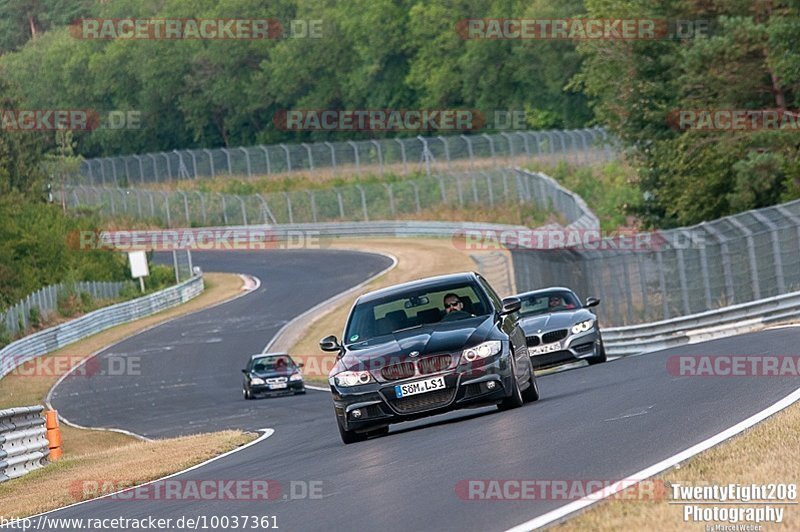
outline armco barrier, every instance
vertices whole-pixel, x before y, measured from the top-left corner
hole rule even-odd
[[[40,406],[29,406],[0,410],[0,483],[18,477],[44,466],[50,452],[45,423],[45,419],[42,415],[44,408]]]
[[[177,285],[146,296],[100,309],[75,319],[25,337],[8,345],[0,350],[0,379],[20,364],[53,351],[114,326],[147,316],[188,301],[202,292],[204,288],[203,276],[196,276]]]
[[[721,308],[700,313],[646,324],[601,329],[608,356],[625,356],[705,341],[732,335],[758,331],[772,324],[800,319],[800,291],[755,301]]]

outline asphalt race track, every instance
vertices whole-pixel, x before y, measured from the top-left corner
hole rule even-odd
[[[250,515],[275,516],[280,531],[333,530],[504,530],[570,502],[559,500],[507,501],[469,501],[460,499],[455,489],[460,480],[482,479],[619,480],[702,441],[777,402],[799,387],[795,377],[674,377],[666,369],[670,355],[797,355],[797,328],[778,329],[657,352],[540,377],[541,401],[503,413],[491,408],[463,411],[395,426],[388,436],[346,446],[339,440],[328,392],[310,391],[305,395],[246,402],[241,398],[239,370],[247,353],[259,350],[286,320],[388,265],[385,259],[340,253],[334,259],[319,260],[311,252],[292,254],[270,260],[254,255],[203,256],[196,261],[206,270],[238,271],[258,276],[264,283],[256,294],[162,325],[111,348],[110,353],[142,356],[142,376],[122,379],[74,377],[56,389],[54,404],[66,418],[81,424],[118,427],[155,437],[233,427],[275,429],[267,440],[175,478],[182,480],[274,479],[285,488],[277,500],[97,500],[48,514],[50,518],[179,517]],[[320,482],[322,498],[292,497],[287,488],[292,481]],[[297,284],[298,272],[309,280]]]
[[[266,252],[195,252],[193,262],[205,271],[245,273],[258,277],[262,284],[257,291],[228,303],[174,320],[124,341],[101,353],[96,368],[110,372],[133,374],[103,375],[69,376],[54,391],[50,402],[66,419],[84,426],[121,428],[149,437],[164,437],[233,428],[258,429],[271,422],[271,415],[262,403],[242,401],[240,372],[249,356],[259,352],[286,322],[319,303],[365,280],[391,265],[391,260],[381,255],[327,250],[274,250]],[[135,363],[115,372],[122,357],[132,357]]]

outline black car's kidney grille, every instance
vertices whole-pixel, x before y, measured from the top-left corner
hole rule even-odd
[[[398,380],[413,377],[415,374],[415,365],[411,362],[405,362],[389,366],[388,366],[381,369],[381,374],[383,378],[390,381],[393,380]]]
[[[429,374],[442,371],[448,368],[451,363],[452,359],[451,355],[447,354],[421,359],[416,363],[419,370],[420,374]]]
[[[567,337],[568,333],[568,329],[563,329],[544,333],[542,336],[542,343],[547,344],[552,343],[563,339]]]
[[[452,402],[456,392],[456,388],[449,388],[425,393],[405,398],[395,399],[390,401],[391,406],[397,411],[402,414],[409,414],[423,411],[445,406]]]
[[[531,347],[538,346],[540,343],[540,338],[537,336],[527,336],[526,339],[527,346]]]

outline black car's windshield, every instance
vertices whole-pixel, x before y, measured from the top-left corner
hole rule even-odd
[[[255,358],[251,362],[250,370],[258,373],[273,372],[287,372],[297,369],[297,368],[293,360],[287,355],[280,355]]]
[[[431,324],[453,321],[491,313],[491,308],[483,293],[471,284],[437,286],[427,290],[413,290],[395,293],[380,299],[360,304],[354,309],[347,326],[344,337],[346,343],[362,342],[372,338],[389,334],[400,330],[416,328]]]
[[[520,314],[524,316],[529,315],[535,315],[563,311],[571,311],[581,307],[580,302],[573,292],[563,291],[552,291],[521,297],[521,305]]]

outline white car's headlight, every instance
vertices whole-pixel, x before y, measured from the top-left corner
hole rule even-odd
[[[250,384],[253,385],[262,385],[265,383],[264,379],[256,377],[252,377],[251,380]]]
[[[336,385],[345,387],[369,384],[374,381],[369,371],[345,371],[335,375],[333,378]]]
[[[289,377],[289,381],[299,381],[303,379],[302,374],[298,372],[293,374]]]
[[[462,354],[463,359],[468,362],[472,362],[476,360],[492,356],[500,352],[502,348],[501,341],[497,340],[492,341],[487,341],[470,348],[464,350]]]
[[[574,334],[578,334],[590,330],[594,325],[595,319],[590,319],[578,323],[572,326],[571,331]]]

